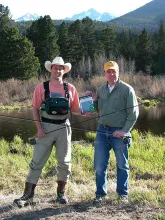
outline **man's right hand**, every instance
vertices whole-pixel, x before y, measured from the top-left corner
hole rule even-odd
[[[85,92],[85,96],[92,96],[92,91],[90,90],[86,90]]]
[[[39,128],[37,134],[37,135],[39,138],[43,138],[45,135],[45,130],[43,128]]]
[[[96,98],[96,93],[95,92],[90,90],[86,90],[85,92],[85,96],[92,96],[93,100],[97,99]]]
[[[94,112],[87,112],[82,115],[85,117],[91,117],[96,113]]]

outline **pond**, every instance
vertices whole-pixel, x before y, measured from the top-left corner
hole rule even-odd
[[[0,111],[0,138],[3,138],[8,141],[12,141],[14,136],[19,135],[25,142],[29,139],[27,138],[34,136],[36,133],[36,127],[33,121],[32,113],[31,109],[22,109],[20,110]],[[146,109],[142,106],[140,106],[140,112],[139,117],[134,127],[135,128],[142,132],[149,131],[154,134],[157,135],[164,135],[165,131],[165,105],[161,105],[156,107],[152,107],[148,109]],[[91,119],[83,117],[84,116],[78,116],[72,115],[71,117],[72,131],[73,131],[72,140],[80,140],[85,138],[85,133],[88,131],[96,131],[97,124],[96,115]]]

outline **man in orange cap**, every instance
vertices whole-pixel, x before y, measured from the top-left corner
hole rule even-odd
[[[96,94],[95,99],[94,97],[95,106],[99,114],[97,132],[95,144],[94,162],[94,166],[96,173],[96,197],[95,202],[101,202],[107,194],[107,168],[110,157],[110,152],[113,148],[116,157],[117,175],[117,185],[116,190],[118,195],[119,201],[124,202],[128,202],[128,192],[129,174],[128,153],[128,149],[131,143],[131,136],[130,132],[138,117],[139,112],[137,100],[134,90],[131,86],[124,82],[119,79],[119,68],[118,64],[114,61],[109,61],[104,64],[104,72],[107,82],[99,87]],[[130,137],[126,139],[123,137]]]

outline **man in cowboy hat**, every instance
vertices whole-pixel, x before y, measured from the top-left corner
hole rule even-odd
[[[66,189],[66,185],[68,181],[71,169],[71,129],[69,119],[69,109],[75,114],[80,114],[80,109],[78,93],[73,85],[69,84],[63,82],[63,75],[67,73],[71,70],[71,63],[64,63],[62,57],[56,57],[52,62],[48,61],[45,62],[45,67],[51,74],[50,81],[39,83],[41,84],[37,85],[34,91],[32,103],[33,109],[33,115],[34,119],[37,129],[37,137],[36,143],[34,147],[33,157],[29,165],[30,169],[25,182],[25,187],[24,192],[22,197],[14,200],[14,203],[21,207],[26,205],[32,202],[33,197],[35,188],[43,168],[47,161],[51,153],[53,145],[55,142],[56,152],[56,158],[58,163],[57,170],[57,202],[64,204],[68,202],[67,198],[65,194]]]

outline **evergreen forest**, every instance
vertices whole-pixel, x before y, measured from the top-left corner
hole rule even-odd
[[[132,29],[120,28],[120,30],[113,24],[108,25],[103,22],[96,22],[87,17],[81,20],[71,21],[53,21],[49,15],[46,15],[32,22],[18,23],[14,22],[11,17],[9,8],[1,5],[0,28],[0,80],[6,80],[12,78],[23,80],[26,80],[35,77],[39,78],[39,77],[48,75],[44,66],[45,61],[51,61],[57,56],[63,57],[64,61],[72,63],[71,77],[75,78],[79,77],[86,80],[96,75],[101,75],[103,72],[103,64],[109,60],[114,60],[118,62],[120,67],[120,72],[125,72],[129,74],[134,74],[141,73],[149,75],[165,75],[165,22],[160,19],[158,31],[148,32],[145,28],[140,32],[136,32]]]

